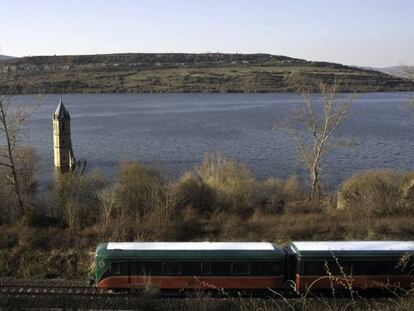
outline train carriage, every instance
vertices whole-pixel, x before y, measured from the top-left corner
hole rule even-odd
[[[258,292],[269,289],[288,291],[294,288],[301,292],[311,289],[329,290],[335,288],[371,289],[395,286],[408,289],[414,287],[414,241],[324,241],[319,242],[291,242],[288,247],[282,248],[270,243],[257,242],[134,242],[104,243],[99,245],[96,251],[96,287],[112,289],[141,289],[150,284],[164,291],[175,291],[200,289],[209,290],[242,290]]]
[[[123,242],[119,243],[104,243],[99,245],[96,252],[96,283],[98,287],[107,288],[143,288],[147,284],[151,284],[163,290],[224,289],[224,290],[247,289],[260,290],[270,288],[283,288],[286,279],[285,270],[285,254],[284,250],[270,243],[260,242],[189,242],[185,243],[177,242]]]
[[[296,269],[295,282],[298,290],[303,291],[309,288],[316,289],[328,289],[332,287],[345,289],[351,286],[353,289],[382,288],[390,285],[409,289],[414,283],[413,265],[414,247],[414,242],[410,241],[332,241],[330,242],[291,242],[288,248],[292,253],[296,254]]]

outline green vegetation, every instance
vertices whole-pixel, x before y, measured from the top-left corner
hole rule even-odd
[[[28,57],[4,60],[0,61],[0,72],[7,73],[0,78],[0,89],[7,89],[9,73],[15,78],[15,93],[106,93],[129,92],[139,93],[190,92],[246,92],[244,93],[294,91],[299,87],[303,89],[311,89],[315,87],[314,80],[326,82],[337,79],[342,82],[340,91],[364,92],[379,91],[403,91],[414,90],[414,85],[411,81],[375,71],[326,62],[313,62],[282,56],[263,54],[225,54],[217,53],[195,54],[152,54],[124,54]],[[292,79],[297,83],[292,86]]]

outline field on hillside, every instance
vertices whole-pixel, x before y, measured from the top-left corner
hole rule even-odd
[[[288,92],[300,89],[311,89],[315,87],[315,81],[332,81],[336,79],[341,81],[341,91],[350,92],[391,91],[405,91],[414,90],[414,84],[408,80],[375,71],[331,63],[313,62],[281,56],[262,54],[125,54],[103,55],[29,57],[7,60],[0,62],[0,87],[4,89],[13,76],[14,93],[113,93],[124,92],[147,93],[180,92],[243,92],[247,93],[262,92]]]

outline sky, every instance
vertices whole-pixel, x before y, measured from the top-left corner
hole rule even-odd
[[[317,61],[326,61],[359,66],[384,67],[399,65],[414,65],[414,0],[202,0],[25,0],[0,0],[1,15],[0,22],[0,54],[18,56],[115,53],[136,52],[182,52],[267,53]]]

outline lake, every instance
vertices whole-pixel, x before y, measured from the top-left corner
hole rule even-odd
[[[159,169],[166,178],[174,179],[182,173],[201,163],[204,154],[210,152],[220,152],[245,164],[258,178],[281,177],[292,175],[304,176],[304,171],[298,160],[295,146],[291,138],[284,132],[272,130],[274,121],[285,117],[297,106],[303,104],[300,94],[267,93],[262,94],[62,94],[63,101],[72,118],[72,142],[76,158],[87,159],[87,173],[98,168],[111,179],[116,175],[118,164],[125,160],[136,160]],[[414,169],[414,113],[407,105],[414,97],[414,93],[401,92],[397,93],[365,93],[356,95],[349,117],[337,133],[337,137],[353,142],[351,147],[335,151],[326,161],[324,169],[328,186],[335,186],[345,178],[359,170],[385,168],[400,170]],[[37,174],[42,183],[50,181],[53,175],[52,117],[61,95],[47,95],[30,122],[25,126],[23,139],[36,147],[39,159]],[[15,100],[32,104],[36,101],[36,96],[16,96]]]

